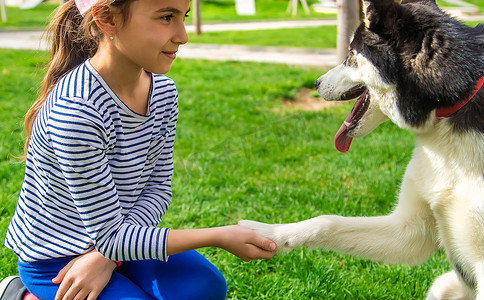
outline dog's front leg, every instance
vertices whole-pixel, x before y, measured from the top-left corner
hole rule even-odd
[[[251,221],[241,220],[239,224],[253,229],[260,234],[273,240],[278,245],[278,251],[289,251],[297,247],[320,248],[351,254],[374,260],[390,263],[400,263],[415,264],[426,260],[430,254],[438,248],[435,221],[428,205],[418,197],[413,187],[407,182],[406,188],[402,188],[399,204],[393,213],[387,216],[371,217],[346,217],[330,215],[324,215],[296,223],[284,224],[267,224]]]
[[[407,224],[394,214],[388,216],[376,217],[346,217],[326,215],[296,223],[288,224],[267,224],[251,221],[241,220],[239,224],[253,229],[260,234],[273,240],[278,245],[278,251],[289,251],[297,247],[320,248],[351,254],[370,259],[390,263],[401,263],[414,264],[424,261],[436,248],[436,244],[432,238],[426,238],[426,225],[413,223],[409,219]]]

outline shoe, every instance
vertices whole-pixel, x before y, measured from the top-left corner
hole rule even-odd
[[[25,287],[18,276],[11,276],[4,278],[0,283],[0,300],[22,300],[24,297],[26,293],[28,293]]]

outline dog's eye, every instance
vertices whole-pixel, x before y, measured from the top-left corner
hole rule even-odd
[[[347,66],[352,67],[356,67],[357,65],[355,53],[352,51],[350,51],[345,61],[344,60],[344,65]]]

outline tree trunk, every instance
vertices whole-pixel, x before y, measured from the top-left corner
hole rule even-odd
[[[0,0],[1,17],[1,18],[3,22],[7,22],[7,17],[5,5],[5,0]]]
[[[360,19],[359,0],[337,0],[337,21],[338,25],[337,32],[337,54],[338,64],[344,61],[347,55],[349,47],[350,39],[353,33],[359,24],[360,23]]]
[[[195,33],[196,35],[200,35],[202,33],[201,30],[201,21],[200,2],[202,0],[193,0],[193,21],[195,28]]]

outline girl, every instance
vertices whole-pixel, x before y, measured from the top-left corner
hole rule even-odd
[[[52,55],[39,97],[26,115],[25,123],[28,135],[26,146],[26,170],[17,208],[8,230],[5,244],[17,254],[19,275],[29,291],[42,299],[224,299],[226,294],[226,283],[220,272],[194,249],[209,246],[221,247],[246,261],[262,258],[269,259],[275,254],[275,243],[248,229],[238,226],[185,230],[172,230],[157,227],[171,200],[172,155],[177,117],[177,92],[173,82],[162,74],[169,71],[179,46],[186,43],[188,39],[184,26],[184,19],[189,10],[189,0],[75,0],[71,0],[59,8],[49,27],[53,40]]]

